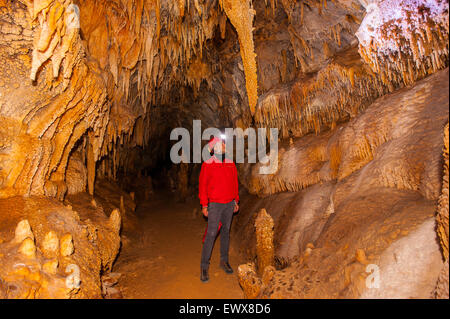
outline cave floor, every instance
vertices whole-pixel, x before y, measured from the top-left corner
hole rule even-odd
[[[200,260],[202,245],[202,239],[206,226],[206,221],[201,215],[197,201],[189,198],[185,203],[179,203],[174,200],[174,195],[169,193],[154,194],[149,200],[138,205],[135,213],[139,221],[139,229],[131,233],[125,231],[123,238],[123,246],[112,271],[122,273],[118,284],[124,298],[184,298],[188,299],[205,298],[222,298],[226,299],[243,298],[243,294],[238,282],[236,271],[240,260],[236,254],[237,249],[230,248],[230,263],[236,272],[231,275],[225,274],[219,267],[219,254],[220,240],[218,236],[212,255],[210,267],[210,279],[208,283],[202,283],[199,278],[200,272]]]

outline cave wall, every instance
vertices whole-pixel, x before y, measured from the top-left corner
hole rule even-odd
[[[36,59],[45,62],[49,58],[47,54],[33,53],[33,42],[40,40],[39,33],[33,31],[28,10],[21,2],[2,2],[2,42],[1,49],[2,61],[1,73],[2,83],[0,99],[2,126],[1,178],[2,182],[0,196],[4,198],[15,195],[45,195],[60,198],[65,192],[64,178],[68,157],[73,146],[89,128],[98,127],[96,145],[104,136],[109,116],[106,97],[101,80],[87,64],[83,56],[83,50],[79,42],[74,40],[74,31],[69,31],[50,45],[47,39],[42,40],[41,46],[49,45],[48,50],[56,50],[54,57],[54,67],[46,63],[46,68],[42,70],[36,67]],[[71,49],[64,60],[64,72],[59,72],[59,66],[64,55],[69,49],[69,45]],[[39,71],[40,77],[34,82],[30,80],[31,73]]]
[[[243,253],[251,260],[257,255],[255,249],[255,219],[260,209],[264,207],[274,220],[274,236],[275,252],[278,259],[289,266],[275,272],[269,283],[261,285],[259,297],[284,298],[432,298],[441,269],[445,272],[444,259],[447,240],[445,236],[446,210],[437,206],[438,200],[445,201],[446,184],[441,189],[446,139],[444,129],[448,121],[448,68],[408,87],[379,98],[358,116],[332,130],[316,135],[308,135],[281,145],[279,153],[279,170],[273,175],[258,175],[259,163],[248,169],[244,169],[241,181],[252,194],[241,203],[241,214],[237,216],[234,233]],[[377,289],[368,289],[365,282],[369,274],[365,268],[370,264],[378,265],[381,276],[381,286]],[[441,232],[437,235],[436,210],[440,211],[438,221]],[[443,242],[444,257],[439,242]]]
[[[241,181],[250,192],[263,199],[251,197],[241,205],[243,214],[237,217],[237,240],[252,263],[239,267],[240,282],[247,296],[278,298],[415,298],[446,297],[448,284],[446,260],[446,212],[437,202],[447,201],[445,181],[446,171],[442,169],[442,151],[446,137],[442,132],[448,120],[448,70],[437,71],[448,66],[448,3],[442,0],[434,3],[370,1],[363,3],[367,11],[357,31],[359,57],[353,54],[353,48],[338,52],[314,76],[311,87],[318,91],[308,95],[308,79],[296,79],[289,89],[273,90],[261,96],[266,111],[263,123],[272,122],[273,126],[283,128],[285,123],[291,123],[279,148],[278,169],[274,175],[258,175],[261,164],[244,164],[239,167]],[[259,279],[251,258],[257,258],[255,250],[255,219],[260,208],[265,208],[275,221],[276,270],[267,268]],[[378,265],[384,281],[380,289],[368,289],[366,281],[369,274],[366,267],[372,264]],[[309,120],[291,104],[301,87],[305,97],[299,105],[309,107]],[[434,220],[436,209],[438,213],[438,227]],[[438,72],[424,81],[413,83]],[[331,71],[340,72],[333,79]],[[440,229],[438,238],[434,231]]]
[[[449,298],[449,260],[448,256],[449,234],[449,228],[448,224],[449,216],[449,206],[448,202],[449,198],[448,191],[449,193],[449,124],[447,123],[444,132],[443,164],[443,170],[441,194],[439,198],[437,215],[436,217],[437,231],[442,252],[445,262],[444,266],[443,266],[439,276],[435,291],[435,296],[438,298]]]
[[[118,211],[110,212],[105,212],[101,206],[86,208],[86,203],[80,208],[74,208],[68,203],[64,204],[54,198],[38,197],[32,196],[27,198],[19,196],[4,199],[0,199],[0,211],[9,213],[2,215],[2,223],[0,229],[0,297],[11,299],[59,298],[63,299],[72,298],[102,298],[102,287],[101,276],[111,270],[112,265],[118,253],[121,241],[119,233],[121,225],[121,215]]]
[[[202,23],[193,23],[201,13],[201,8],[189,8],[194,15],[187,15],[186,23],[181,23],[182,14],[178,5],[170,2],[148,1],[113,2],[91,1],[2,1],[0,5],[2,10],[2,68],[1,117],[5,124],[2,128],[2,176],[1,197],[8,197],[16,194],[31,195],[42,195],[63,198],[66,191],[65,173],[70,154],[76,143],[82,143],[88,172],[88,189],[92,194],[95,176],[95,163],[105,156],[110,158],[109,164],[103,169],[111,174],[126,164],[118,157],[116,149],[125,143],[131,148],[147,144],[154,129],[149,129],[150,118],[157,120],[158,108],[153,115],[150,104],[167,104],[171,95],[166,93],[175,83],[196,86],[209,74],[198,74],[188,81],[180,76],[185,73],[187,64],[196,54],[200,56],[203,42],[212,37],[212,28],[217,21],[215,12],[202,19]],[[175,17],[168,14],[160,15],[161,8],[165,13],[174,12]],[[162,27],[165,33],[160,36]]]

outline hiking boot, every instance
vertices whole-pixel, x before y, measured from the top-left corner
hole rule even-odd
[[[220,265],[220,266],[227,274],[231,274],[233,273],[233,269],[231,267],[228,262],[222,262],[221,260]]]
[[[201,272],[200,280],[205,283],[209,281],[209,277],[208,270],[207,268],[203,268],[202,267]]]

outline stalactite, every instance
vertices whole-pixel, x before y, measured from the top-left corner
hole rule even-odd
[[[46,1],[46,6],[39,2],[34,4],[30,3],[30,7],[33,6],[33,20],[38,18],[40,26],[40,33],[36,33],[36,37],[35,41],[36,45],[33,52],[32,66],[30,76],[31,80],[36,80],[36,76],[39,69],[49,58],[53,64],[53,76],[57,77],[59,73],[59,67],[69,48],[78,34],[78,29],[73,27],[66,23],[73,12],[69,12],[66,7],[55,1]],[[61,37],[62,33],[65,36]]]
[[[401,81],[411,82],[418,78],[413,72],[430,73],[448,64],[444,58],[448,48],[441,44],[448,42],[448,30],[441,28],[442,22],[429,21],[404,36],[413,42],[411,58],[403,64],[389,57],[390,72],[381,72],[379,57],[372,54],[382,46],[376,40],[371,47],[359,46],[360,54],[379,74],[355,62],[356,67],[343,62],[344,58],[332,56],[341,44],[345,47],[344,31],[351,32],[359,17],[357,10],[351,10],[318,37],[319,45],[299,27],[299,21],[289,21],[288,30],[293,51],[280,51],[280,60],[273,63],[283,83],[290,82],[290,58],[300,68],[299,72],[311,72],[311,65],[320,62],[318,48],[323,47],[331,64],[319,72],[311,73],[312,77],[294,81],[292,86],[282,87],[260,96],[259,101],[253,28],[255,13],[251,1],[224,0],[219,2],[178,0],[174,2],[132,0],[126,1],[110,0],[107,6],[86,0],[76,1],[80,8],[82,33],[85,41],[81,41],[78,28],[68,28],[66,23],[73,1],[26,1],[30,22],[34,27],[35,42],[31,48],[34,53],[29,71],[41,91],[50,91],[59,98],[52,99],[51,93],[28,109],[23,121],[28,136],[21,137],[30,144],[37,142],[33,152],[6,176],[4,196],[17,193],[42,194],[45,181],[52,194],[58,194],[64,191],[65,172],[71,150],[79,139],[84,139],[87,131],[93,131],[94,161],[110,157],[101,167],[105,174],[116,176],[115,170],[132,161],[120,158],[118,148],[125,147],[116,143],[144,146],[150,137],[148,120],[153,116],[149,111],[152,105],[171,104],[170,88],[177,86],[190,86],[198,97],[204,84],[213,91],[216,73],[220,72],[209,59],[211,54],[204,49],[206,41],[211,40],[217,27],[220,29],[221,37],[225,37],[227,15],[237,32],[246,83],[246,91],[251,113],[257,126],[280,127],[281,137],[301,136],[311,132],[319,133],[341,121],[354,117],[373,99],[392,90]],[[290,19],[293,12],[300,13],[301,24],[311,11],[325,15],[330,10],[325,1],[302,1],[282,0],[281,4]],[[321,102],[330,86],[335,91],[326,106]],[[267,1],[272,20],[278,5],[275,1]],[[244,127],[253,120],[249,114],[239,114]],[[261,69],[261,82],[268,83],[263,77],[271,72]],[[429,56],[429,63],[417,63],[425,55]],[[396,68],[401,71],[401,76],[390,71]],[[331,41],[322,40],[331,35]],[[219,12],[219,4],[225,13]],[[50,144],[59,145],[51,149]]]
[[[71,149],[89,128],[95,132],[92,142],[95,160],[108,155],[117,136],[132,131],[136,120],[142,113],[135,114],[126,109],[128,103],[139,104],[146,118],[147,104],[155,102],[155,95],[151,93],[156,85],[160,85],[164,69],[171,63],[177,64],[181,61],[188,61],[198,45],[203,46],[206,39],[205,34],[212,38],[212,31],[205,32],[195,25],[186,30],[189,43],[187,48],[178,47],[176,29],[167,37],[160,37],[163,55],[158,57],[157,33],[166,22],[163,17],[150,21],[156,14],[152,16],[148,12],[159,10],[160,3],[139,1],[128,1],[126,7],[116,2],[111,2],[110,6],[98,7],[94,2],[80,1],[81,24],[88,46],[84,47],[79,39],[78,28],[71,29],[66,27],[67,15],[73,13],[69,9],[70,0],[63,5],[58,1],[36,2],[27,3],[32,14],[32,20],[37,20],[36,44],[32,64],[31,78],[38,80],[36,76],[41,69],[46,75],[45,59],[51,59],[53,63],[52,75],[57,78],[47,77],[47,87],[57,87],[59,82],[59,64],[63,61],[64,90],[69,87],[65,92],[48,107],[47,103],[37,103],[24,119],[28,129],[28,134],[38,134],[53,139],[58,148],[50,151],[42,147],[45,156],[32,156],[40,161],[45,169],[37,167],[37,173],[29,174],[28,169],[18,169],[17,174],[10,174],[10,180],[4,185],[17,185],[8,192],[16,193],[20,184],[28,185],[26,192],[39,193],[42,183],[41,178],[49,179],[47,189],[53,189],[49,194],[59,194],[64,188],[60,180],[64,180],[65,172]],[[109,23],[105,25],[101,19],[82,19],[97,10],[110,13],[103,15],[109,18]],[[112,80],[104,87],[105,83],[97,74],[110,72]],[[140,96],[131,98],[130,93],[134,81],[136,80]],[[212,14],[204,26],[213,29],[217,22]],[[145,143],[143,134],[139,131],[137,143],[141,145]],[[26,183],[25,179],[35,178],[35,182]],[[109,171],[117,169],[117,165],[109,166]],[[123,121],[124,109],[127,116],[128,121]],[[108,49],[106,41],[110,41],[109,53],[104,51]],[[179,20],[172,25],[183,25]],[[198,87],[199,80],[191,84]],[[138,125],[138,131],[145,129]],[[89,61],[84,58],[89,54]],[[50,159],[50,166],[45,162]],[[171,86],[165,83],[164,88]],[[142,23],[143,19],[147,19],[146,23]],[[108,33],[105,26],[110,28]],[[188,84],[190,79],[185,80]]]
[[[252,193],[262,196],[287,191],[298,191],[315,184],[335,180],[341,182],[370,163],[379,161],[382,155],[386,161],[387,154],[394,151],[389,148],[399,142],[391,142],[400,137],[394,133],[400,130],[414,131],[413,127],[398,125],[398,118],[411,120],[439,105],[439,111],[432,114],[436,121],[448,120],[445,116],[445,98],[438,101],[429,90],[441,81],[444,81],[449,72],[441,71],[438,75],[410,91],[404,100],[397,95],[390,96],[390,100],[382,100],[364,108],[360,104],[357,109],[344,107],[350,112],[355,112],[353,118],[346,124],[338,124],[334,130],[325,130],[315,136],[304,136],[305,131],[294,131],[292,126],[288,127],[293,133],[303,137],[282,153],[277,172],[271,176],[255,174],[259,169],[253,169],[251,174],[244,178],[243,182]],[[397,162],[378,168],[376,185],[388,188],[417,191],[427,198],[437,198],[439,191],[434,188],[427,189],[424,184],[428,177],[425,173],[427,164],[423,163],[422,155],[417,155],[418,148],[402,150]],[[266,110],[279,107],[282,116],[272,117],[276,112],[266,113],[260,110],[256,113],[264,126],[279,125],[287,115],[279,102],[280,98],[286,92],[261,97],[266,104],[259,104]],[[336,115],[327,108],[323,109],[323,117],[314,116],[306,107],[304,116],[310,124],[308,128],[309,132],[314,131],[318,125],[324,125],[324,122],[314,123],[318,121],[326,121],[343,122],[340,118],[341,108],[336,108]],[[352,99],[353,94],[342,94],[341,100],[350,100],[351,105],[358,105],[358,99]],[[400,100],[406,108],[400,109],[395,107]],[[362,82],[359,89],[369,87],[366,83]],[[432,90],[438,95],[440,87]],[[343,70],[343,78],[348,77]],[[352,87],[348,79],[347,87]],[[358,80],[353,87],[358,87]]]
[[[220,3],[226,14],[235,28],[238,34],[241,55],[244,66],[244,70],[246,81],[246,86],[250,110],[251,110],[251,114],[254,114],[258,98],[258,91],[256,57],[254,49],[253,32],[253,20],[256,12],[251,5],[251,1],[247,0],[243,1],[237,0],[221,0]]]
[[[291,87],[275,90],[261,96],[255,112],[254,118],[258,127],[279,127],[282,138],[287,138],[289,129],[293,136],[299,137],[312,131],[319,133],[325,128],[331,128],[337,122],[343,120],[343,116],[350,114],[353,117],[377,97],[390,91],[389,86],[385,84],[362,62],[354,49],[350,49],[343,54],[334,58],[327,66],[310,79],[297,82]],[[327,104],[317,106],[317,98],[327,93],[330,87],[334,88],[333,100],[328,97]]]
[[[425,76],[448,66],[448,36],[449,32],[448,25],[448,1],[394,1],[378,0],[371,4],[371,11],[363,20],[356,35],[359,39],[359,51],[365,62],[371,66],[374,72],[380,73],[389,78],[400,76],[405,85],[409,85]],[[401,14],[402,18],[395,20],[393,24],[392,15]],[[436,38],[434,34],[440,34]]]

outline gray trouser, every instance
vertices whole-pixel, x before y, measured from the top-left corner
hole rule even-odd
[[[208,206],[208,222],[207,231],[202,251],[201,264],[201,268],[208,268],[213,247],[218,232],[219,222],[223,223],[220,230],[220,236],[221,240],[220,249],[221,261],[228,262],[229,238],[229,233],[231,225],[235,203],[235,200],[225,204],[211,202]]]

